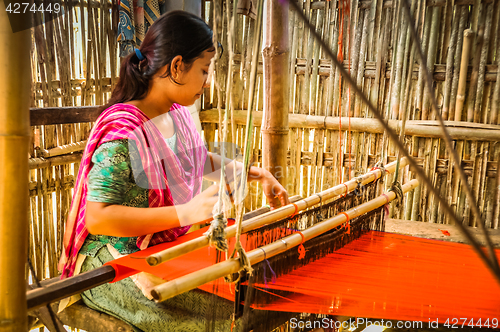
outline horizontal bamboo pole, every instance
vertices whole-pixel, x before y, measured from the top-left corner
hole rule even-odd
[[[500,125],[491,125],[453,121],[445,121],[446,127],[452,139],[463,140],[471,140],[500,141]],[[289,114],[289,127],[338,130],[340,122],[342,130],[349,130],[349,118],[328,117],[299,114]],[[441,130],[437,121],[406,120],[405,132],[406,136],[416,136],[438,138],[442,136]],[[383,133],[384,131],[382,126],[377,119],[371,118],[350,118],[351,131],[370,133]],[[218,119],[218,114],[217,110],[207,110],[200,113],[200,119],[202,123],[217,123]],[[246,117],[246,111],[235,110],[235,124],[243,124]],[[253,112],[254,126],[260,126],[262,122],[262,112]],[[399,129],[401,125],[401,120],[389,120],[388,122],[390,127],[395,130]]]
[[[206,236],[202,236],[150,256],[146,259],[149,265],[154,266],[159,264],[209,245],[209,241]],[[358,183],[356,178],[308,197],[295,203],[299,212],[327,200],[355,189]],[[242,223],[242,234],[246,232],[287,217],[295,213],[295,206],[290,204],[254,218],[252,218]],[[382,172],[379,168],[358,178],[363,185],[372,182],[382,176]],[[235,236],[237,227],[234,225],[226,228],[226,238],[230,238]],[[385,166],[387,172],[392,173],[395,171],[397,162],[393,162]],[[408,161],[404,158],[400,162],[400,167],[406,166]]]
[[[30,158],[28,162],[29,164],[29,169],[36,169],[49,167],[53,166],[69,164],[77,162],[80,162],[82,157],[82,153],[78,152],[70,155],[60,156],[55,157],[48,159],[34,158]]]
[[[82,151],[84,150],[87,142],[87,140],[68,144],[49,149],[45,149],[41,151],[42,157],[47,158],[53,157],[56,156],[68,154],[73,152]]]
[[[238,272],[241,267],[240,262],[238,258],[233,258],[181,277],[167,282],[152,289],[151,294],[156,302],[161,302],[207,283],[213,281],[230,274]],[[246,253],[252,265],[261,262],[266,258],[270,258],[297,246],[303,242],[309,240],[345,223],[348,219],[343,213],[301,231],[302,235],[296,233],[262,247]],[[394,192],[390,191],[383,195],[349,210],[344,212],[349,216],[349,220],[380,207],[395,199],[396,195]],[[418,180],[414,179],[402,186],[404,194],[418,186]]]

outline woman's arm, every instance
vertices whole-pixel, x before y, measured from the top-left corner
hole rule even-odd
[[[189,202],[185,204],[174,206],[151,208],[143,208],[131,207],[115,204],[87,201],[85,218],[88,231],[92,234],[96,234],[120,237],[131,237],[154,233],[173,228],[209,221],[212,217],[212,211],[213,207],[217,201],[217,186],[211,186],[207,190],[196,196]]]
[[[248,182],[257,181],[262,184],[263,191],[272,210],[273,209],[279,206],[279,202],[283,206],[290,203],[288,197],[287,191],[283,187],[270,172],[262,168],[251,166],[249,172],[247,180]],[[207,156],[204,170],[205,178],[210,181],[219,182],[220,180],[220,172],[222,161],[221,156],[213,153],[208,152],[208,156]],[[227,182],[232,182],[235,166],[238,174],[242,173],[243,165],[241,162],[227,158],[225,160],[226,169],[225,171],[227,178]]]
[[[222,157],[219,155],[214,153],[208,152],[205,164],[204,171],[204,178],[210,181],[216,182],[220,182],[220,173],[222,161]],[[236,167],[237,175],[241,174],[243,167],[242,163],[225,157],[225,171],[227,178],[227,182],[232,182],[234,175],[234,168]],[[255,181],[261,181],[263,177],[270,175],[270,173],[261,168],[260,168],[251,165],[248,177],[248,182]]]

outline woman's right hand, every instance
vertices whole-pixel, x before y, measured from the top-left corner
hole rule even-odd
[[[209,221],[213,218],[212,211],[214,207],[218,200],[218,185],[212,185],[204,191],[197,195],[192,200],[185,204],[179,205],[178,212],[179,222],[181,226],[184,226],[201,223],[205,223]]]

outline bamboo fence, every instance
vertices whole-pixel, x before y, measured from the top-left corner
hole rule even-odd
[[[418,17],[418,30],[434,81],[434,87],[442,114],[453,135],[454,143],[488,228],[499,228],[500,195],[494,189],[500,185],[499,171],[500,155],[499,133],[500,90],[500,1],[482,0],[431,0],[425,2],[412,0],[413,15]],[[424,69],[411,56],[412,41],[398,1],[368,0],[350,0],[350,7],[342,7],[342,1],[300,1],[303,10],[335,52],[343,57],[343,63],[371,101],[381,109],[392,126],[399,130],[406,120],[405,142],[408,149],[467,225],[474,226],[468,204],[436,126],[424,80]],[[286,187],[290,195],[306,197],[363,174],[376,163],[386,164],[396,159],[397,152],[360,100],[350,90],[294,12],[290,10],[289,21],[289,117],[288,153]],[[116,81],[119,63],[116,39],[117,18],[115,0],[86,2],[80,0],[64,15],[32,29],[33,48],[31,53],[33,78],[32,107],[53,107],[103,105]],[[30,172],[31,232],[29,253],[39,277],[54,277],[62,245],[62,236],[83,146],[93,123],[66,124],[32,126],[33,140],[30,152]],[[213,0],[201,2],[203,15],[225,49],[215,68],[215,80],[203,96],[201,118],[206,142],[220,142],[221,113],[226,109],[226,96],[232,96],[236,129],[228,131],[229,140],[241,147],[245,129],[245,116],[248,106],[248,89],[254,36],[254,20],[231,12],[232,1]],[[394,218],[446,224],[448,219],[424,186],[406,194],[403,208],[391,210]],[[262,161],[262,137],[260,128],[263,108],[263,92],[262,53],[260,57],[252,112],[256,113],[252,159],[258,167]],[[263,190],[254,182],[245,201],[246,210],[262,207]],[[228,23],[236,14],[231,62],[229,64]],[[415,177],[407,166],[398,179],[403,183]],[[393,180],[391,174],[384,184],[389,187]]]

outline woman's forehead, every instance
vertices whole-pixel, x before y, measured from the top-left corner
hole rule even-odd
[[[210,65],[211,61],[211,60],[215,55],[215,50],[211,51],[207,50],[203,52],[202,55],[197,61],[201,62],[202,65]]]

